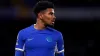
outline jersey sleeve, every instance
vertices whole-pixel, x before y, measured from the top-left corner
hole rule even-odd
[[[60,33],[58,38],[57,45],[57,50],[59,50],[55,53],[57,53],[57,56],[64,56],[64,42],[63,38],[62,33]]]
[[[24,44],[23,33],[20,31],[17,36],[17,38],[15,48],[15,56],[23,56],[24,54]]]

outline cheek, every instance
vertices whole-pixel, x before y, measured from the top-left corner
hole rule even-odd
[[[45,20],[50,22],[51,20],[51,16],[47,15],[44,17],[44,21]]]

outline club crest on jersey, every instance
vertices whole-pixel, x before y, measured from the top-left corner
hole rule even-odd
[[[51,37],[47,37],[46,39],[48,42],[52,42],[52,38]]]

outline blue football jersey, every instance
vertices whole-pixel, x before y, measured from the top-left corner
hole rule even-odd
[[[58,53],[58,55],[56,56],[64,56],[64,52],[62,52],[61,51],[65,50],[64,49],[64,43],[62,33],[50,27],[46,27],[46,28],[42,30],[38,30],[34,28],[34,25],[32,25],[19,31],[18,35],[17,36],[16,44],[15,49],[15,56],[55,56],[55,49],[59,51],[56,52],[60,52],[62,53]]]

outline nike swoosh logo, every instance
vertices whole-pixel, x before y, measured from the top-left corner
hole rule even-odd
[[[32,39],[26,39],[29,41],[33,40],[35,38],[30,38]]]

